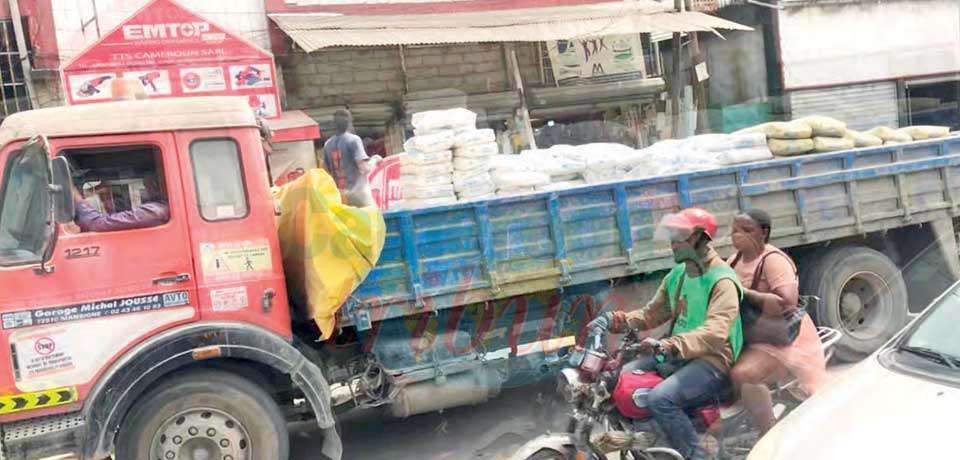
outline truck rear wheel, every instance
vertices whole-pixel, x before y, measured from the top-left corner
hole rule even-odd
[[[205,370],[179,375],[147,393],[129,413],[121,426],[116,447],[116,458],[134,460],[252,460],[269,459],[288,460],[289,439],[285,420],[280,410],[269,394],[256,385],[234,374],[222,371]]]
[[[843,337],[837,345],[836,354],[841,360],[850,361],[859,359],[877,349],[905,325],[908,317],[907,290],[899,269],[886,255],[870,248],[853,246],[836,249],[818,259],[801,280],[803,293],[817,295],[821,300],[816,312],[811,312],[820,325],[834,328],[843,332]]]

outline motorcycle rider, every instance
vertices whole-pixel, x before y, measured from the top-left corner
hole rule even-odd
[[[657,230],[658,238],[669,238],[676,265],[662,281],[654,297],[645,307],[633,312],[604,312],[588,324],[593,333],[622,332],[626,329],[649,330],[673,320],[669,337],[661,340],[646,338],[640,345],[648,351],[662,350],[676,369],[667,377],[657,358],[650,357],[639,359],[624,366],[622,372],[659,369],[665,379],[647,395],[647,406],[656,421],[665,432],[671,446],[686,458],[699,459],[708,457],[707,452],[700,447],[694,425],[683,410],[704,405],[721,397],[729,387],[729,371],[741,352],[742,340],[739,306],[743,290],[735,273],[710,245],[718,229],[716,218],[704,209],[688,208],[676,214],[665,216]]]

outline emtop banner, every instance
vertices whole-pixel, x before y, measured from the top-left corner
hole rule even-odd
[[[232,95],[246,97],[251,107],[258,115],[270,118],[279,117],[280,111],[275,65],[272,54],[194,13],[172,0],[154,0],[61,68],[63,85],[69,104],[79,104],[111,101],[111,80],[121,78],[138,80],[149,97],[215,96]]]

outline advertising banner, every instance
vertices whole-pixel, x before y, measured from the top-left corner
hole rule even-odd
[[[173,0],[154,0],[61,68],[65,93],[70,104],[80,104],[110,101],[111,79],[122,78],[138,80],[149,97],[213,96],[222,95],[244,96],[259,115],[270,118],[281,115],[273,55],[240,37],[184,8]]]
[[[615,81],[644,78],[644,56],[642,43],[638,34],[630,35],[615,35],[593,38],[551,41],[547,44],[555,78],[560,84],[573,84],[587,82],[596,82]]]

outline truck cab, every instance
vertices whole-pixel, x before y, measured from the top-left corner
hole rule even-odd
[[[324,445],[329,457],[339,457],[327,386],[319,369],[294,346],[269,179],[257,120],[242,98],[206,98],[142,100],[36,110],[9,116],[0,128],[0,314],[4,352],[0,353],[0,410],[5,458],[36,458],[69,451],[85,458],[206,458],[286,458],[287,438],[280,406],[288,399],[276,394],[276,388],[290,388],[308,404],[332,439]]]

